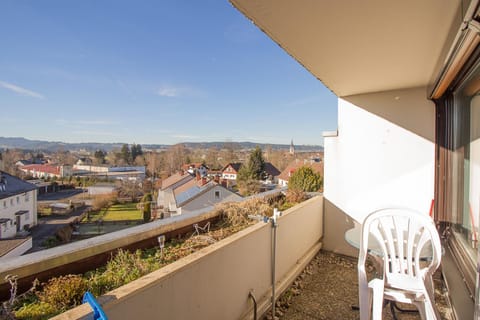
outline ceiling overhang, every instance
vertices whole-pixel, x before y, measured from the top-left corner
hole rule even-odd
[[[463,14],[460,0],[445,1],[425,0],[386,1],[382,0],[349,1],[277,0],[230,0],[232,4],[325,85],[339,97],[372,92],[377,92],[431,85],[439,73],[451,45],[452,33],[456,33],[461,25]]]

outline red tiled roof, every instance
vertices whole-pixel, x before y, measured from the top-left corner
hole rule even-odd
[[[188,178],[186,177],[191,177],[190,173],[182,174],[177,173],[163,180],[161,188],[162,190],[167,188],[182,180]]]
[[[307,159],[302,160],[298,159],[296,159],[286,167],[279,176],[279,180],[289,181],[290,175],[294,172],[299,168],[303,166],[311,167],[313,171],[319,173],[323,176],[323,161],[318,161]]]

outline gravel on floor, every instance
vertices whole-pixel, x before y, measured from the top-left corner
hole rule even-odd
[[[345,320],[352,319],[359,319],[359,310],[351,307],[358,306],[358,292],[357,259],[321,250],[300,275],[278,300],[276,306],[276,319],[287,320],[319,320],[340,319]],[[451,311],[446,301],[446,290],[440,272],[436,272],[434,279],[436,290],[436,303],[443,320],[452,320]],[[420,319],[419,313],[402,313],[396,312],[397,318],[403,320]],[[384,308],[383,319],[393,319],[389,308]],[[270,311],[265,319],[272,319]],[[406,304],[405,309],[414,307]]]

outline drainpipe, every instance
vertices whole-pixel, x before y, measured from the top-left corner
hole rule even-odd
[[[248,217],[252,219],[265,221],[265,223],[270,222],[273,229],[272,240],[271,268],[271,274],[272,296],[271,300],[272,302],[272,318],[275,319],[275,307],[276,301],[275,297],[276,293],[276,287],[275,283],[276,277],[276,246],[277,238],[276,234],[278,223],[277,225],[277,220],[281,213],[276,207],[274,210],[272,217],[269,217],[257,215],[249,215]]]
[[[257,302],[255,297],[252,290],[251,292],[250,290],[249,295],[249,297],[253,300],[254,306],[254,320],[257,320]]]
[[[276,296],[276,255],[277,233],[277,219],[281,214],[281,212],[276,208],[274,208],[274,212],[272,218],[271,216],[270,220],[272,224],[273,231],[272,248],[272,303],[272,319],[275,319]]]

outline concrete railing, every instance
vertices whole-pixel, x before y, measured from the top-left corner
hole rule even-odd
[[[252,226],[199,251],[106,294],[98,299],[109,319],[253,319],[253,303],[249,296],[250,291],[255,297],[258,305],[258,315],[264,314],[270,306],[271,299],[272,259],[272,239],[273,229],[271,223],[260,222]],[[323,233],[323,196],[317,196],[284,212],[278,221],[276,255],[276,291],[278,296],[289,285],[321,248],[321,241]],[[92,319],[92,308],[85,304],[58,316],[53,319]]]
[[[45,281],[54,276],[72,273],[82,273],[104,264],[115,251],[121,248],[132,249],[152,247],[158,245],[157,237],[161,234],[172,236],[193,230],[193,224],[216,218],[217,213],[211,210],[200,210],[196,212],[153,222],[83,240],[17,257],[1,259],[0,268],[0,297],[4,300],[8,299],[10,286],[4,277],[10,274],[16,275],[18,279],[18,287],[20,292],[27,290],[31,287],[33,281],[37,278],[41,281]]]

